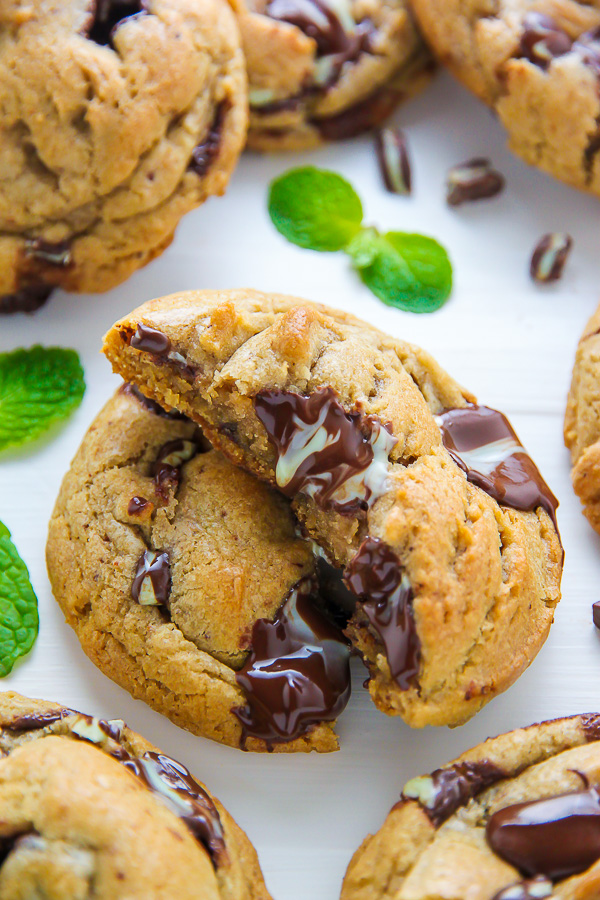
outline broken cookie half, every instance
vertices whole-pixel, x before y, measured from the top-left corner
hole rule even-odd
[[[104,350],[115,370],[151,399],[198,422],[211,443],[237,465],[289,496],[304,533],[328,562],[343,573],[346,585],[358,601],[345,631],[370,671],[369,690],[377,706],[388,714],[400,714],[410,725],[459,724],[512,684],[533,659],[546,638],[558,599],[563,553],[555,522],[556,501],[503,414],[482,406],[447,375],[427,353],[346,314],[291,297],[239,290],[177,294],[147,303],[116,323],[106,336]]]

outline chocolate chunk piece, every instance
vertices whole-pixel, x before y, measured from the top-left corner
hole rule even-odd
[[[495,894],[492,900],[543,900],[553,894],[553,885],[552,881],[544,876],[536,876],[535,878],[517,882],[508,886]]]
[[[474,158],[450,169],[447,176],[447,201],[448,205],[455,207],[467,202],[490,198],[498,194],[503,190],[505,182],[503,176],[492,167],[490,160],[483,158]]]
[[[192,440],[178,439],[165,444],[159,451],[154,469],[154,477],[157,493],[167,501],[170,490],[176,491],[179,485],[181,476],[180,469],[184,462],[188,461],[198,453],[198,445]]]
[[[550,516],[556,527],[556,511],[558,502],[541,476],[534,462],[523,447],[508,420],[501,412],[487,407],[469,404],[463,408],[447,409],[435,418],[440,428],[444,445],[454,460],[465,472],[469,481],[481,488],[501,505],[527,511],[542,507]]]
[[[194,148],[188,168],[200,177],[204,176],[218,155],[220,149],[222,130],[226,112],[229,106],[225,103],[221,103],[217,108],[212,124],[208,133],[202,142]]]
[[[343,140],[358,136],[370,130],[385,120],[393,111],[403,97],[402,91],[389,86],[385,86],[364,99],[333,116],[312,119],[311,124],[316,128],[324,139],[330,141]]]
[[[131,498],[128,504],[127,513],[131,516],[139,516],[145,512],[151,504],[146,498],[136,495]]]
[[[59,710],[43,713],[24,714],[11,721],[10,725],[5,725],[4,728],[13,731],[31,731],[44,728],[74,713],[69,709],[59,709]]]
[[[377,538],[367,537],[345,570],[344,579],[347,586],[358,598],[365,614],[384,645],[391,675],[403,691],[416,684],[420,668],[421,655],[419,638],[416,631],[412,604],[413,600],[413,591],[396,555],[385,542]]]
[[[572,239],[567,233],[548,233],[541,238],[534,250],[530,265],[530,274],[533,280],[539,283],[546,283],[558,280],[562,275],[565,264],[573,243]]]
[[[437,769],[429,775],[416,777],[408,782],[403,789],[402,798],[416,800],[422,805],[436,829],[441,825],[461,807],[465,805],[483,790],[506,776],[505,772],[494,763],[488,760],[483,760],[478,762],[460,762],[442,769]]]
[[[135,332],[131,337],[129,341],[130,346],[141,351],[147,352],[157,356],[166,356],[171,349],[171,343],[168,337],[157,329],[139,323]]]
[[[296,26],[305,34],[317,43],[317,56],[345,53],[349,47],[354,26],[349,6],[347,12],[343,3],[336,4],[336,8],[321,0],[270,0],[265,11],[270,18],[287,22]],[[336,9],[346,12],[344,23],[341,17],[336,13]]]
[[[100,45],[112,45],[112,38],[115,30],[124,20],[133,16],[146,14],[146,5],[145,0],[94,0],[95,10],[92,22],[87,31],[87,35],[89,39]]]
[[[62,268],[70,268],[74,263],[72,253],[72,248],[71,241],[68,240],[56,243],[48,242],[42,239],[27,240],[25,247],[25,256],[38,261],[47,265]]]
[[[553,59],[569,52],[573,41],[557,24],[552,18],[544,14],[534,11],[526,14],[523,21],[523,30],[520,39],[518,57],[526,59],[545,70],[548,68]]]
[[[384,490],[387,474],[389,454],[397,442],[377,417],[344,410],[332,388],[322,388],[307,396],[284,390],[263,390],[254,399],[255,411],[277,453],[276,480],[280,489],[289,496],[302,492],[313,498],[322,508],[332,508],[343,514],[352,515],[359,511],[368,509]]]
[[[167,552],[154,550],[146,550],[139,558],[130,593],[135,601],[144,606],[168,606],[171,583],[169,556]]]
[[[593,621],[596,628],[600,629],[600,600],[593,603],[592,607]]]
[[[584,871],[600,858],[600,791],[595,787],[587,790],[511,805],[494,813],[487,822],[486,835],[489,845],[495,853],[528,876],[543,875],[553,880],[565,878]]]
[[[250,656],[235,678],[247,696],[247,706],[233,709],[244,728],[244,741],[250,736],[262,739],[270,743],[290,741],[304,734],[315,724],[336,719],[346,706],[350,695],[349,647],[340,630],[327,620],[316,608],[312,595],[315,589],[312,579],[306,578],[293,588],[274,620],[260,619],[253,625]]]
[[[32,285],[24,287],[15,293],[0,296],[0,314],[10,314],[22,312],[30,313],[35,311],[44,305],[54,290],[54,286],[42,285]]]
[[[398,129],[385,128],[377,131],[375,135],[375,144],[380,168],[386,189],[391,193],[402,194],[411,194],[411,171],[407,148],[406,139],[402,131]]]

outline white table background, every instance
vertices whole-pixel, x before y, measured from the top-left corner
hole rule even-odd
[[[599,598],[600,543],[581,513],[570,484],[568,455],[562,443],[562,420],[575,348],[580,332],[600,297],[600,203],[527,167],[508,153],[502,128],[482,106],[447,76],[439,76],[429,90],[395,115],[407,134],[413,163],[413,197],[404,199],[384,192],[369,137],[307,154],[267,157],[245,155],[224,198],[212,200],[181,222],[175,242],[164,255],[105,296],[69,296],[59,292],[37,315],[0,318],[0,352],[38,343],[76,347],[86,370],[87,391],[81,408],[48,442],[0,458],[0,513],[28,567],[40,603],[41,630],[35,649],[4,682],[4,687],[55,700],[103,718],[119,717],[187,765],[220,797],[257,847],[267,882],[275,900],[337,900],[344,868],[365,834],[378,828],[407,778],[437,766],[490,735],[554,716],[600,709],[600,644],[591,620],[591,603]],[[388,718],[375,709],[362,686],[365,672],[355,660],[354,694],[338,726],[342,749],[333,755],[250,755],[189,735],[112,683],[88,661],[52,597],[43,562],[47,524],[62,477],[88,425],[119,382],[100,352],[101,336],[118,317],[149,298],[185,289],[242,287],[290,293],[351,311],[395,335],[422,345],[483,402],[506,412],[560,501],[559,522],[566,551],[563,596],[549,640],[525,676],[462,728],[412,730],[398,718]],[[386,307],[362,285],[344,254],[313,253],[288,244],[274,229],[265,210],[268,182],[289,167],[308,163],[338,170],[354,184],[365,204],[365,221],[386,229],[418,231],[435,236],[447,247],[454,265],[455,287],[449,303],[438,313],[419,316]],[[477,155],[489,155],[508,181],[502,196],[452,210],[445,206],[444,178],[448,167]],[[531,251],[543,232],[568,230],[575,243],[562,280],[553,287],[534,286],[527,273]]]

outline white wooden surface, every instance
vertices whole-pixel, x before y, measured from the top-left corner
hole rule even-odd
[[[0,318],[0,351],[39,342],[75,347],[82,356],[88,388],[83,404],[68,425],[43,444],[0,460],[0,513],[28,565],[40,603],[41,631],[34,651],[3,684],[33,696],[43,696],[103,717],[120,717],[182,761],[209,784],[249,834],[259,852],[269,888],[277,900],[336,900],[349,857],[366,834],[379,826],[407,777],[433,768],[491,734],[558,715],[600,709],[600,645],[591,620],[591,603],[599,597],[600,556],[598,540],[584,519],[570,485],[568,455],[562,444],[562,420],[576,340],[599,298],[600,204],[521,164],[504,149],[504,133],[490,113],[447,77],[439,77],[429,91],[396,114],[409,138],[414,174],[413,198],[399,198],[384,192],[369,138],[305,155],[271,157],[245,156],[224,199],[211,201],[182,222],[173,246],[159,259],[106,296],[81,297],[58,294],[38,315]],[[463,728],[414,730],[376,711],[361,685],[365,672],[356,664],[354,695],[339,724],[342,748],[336,755],[248,755],[187,734],[113,684],[87,660],[51,596],[43,562],[47,523],[62,477],[89,423],[118,383],[99,351],[101,336],[117,317],[149,298],[182,289],[238,286],[292,293],[352,311],[389,332],[423,345],[484,403],[505,410],[561,502],[559,521],[566,551],[563,597],[549,641],[526,675]],[[367,221],[383,228],[430,232],[447,246],[455,267],[455,288],[451,300],[440,312],[422,317],[386,308],[360,283],[343,254],[317,254],[291,246],[274,231],[265,209],[269,179],[291,166],[307,163],[336,169],[349,178],[363,198]],[[451,210],[444,205],[444,176],[450,166],[476,155],[489,155],[507,178],[507,188],[500,198]],[[534,286],[527,275],[530,252],[543,232],[566,229],[574,237],[574,248],[561,283],[548,289]]]

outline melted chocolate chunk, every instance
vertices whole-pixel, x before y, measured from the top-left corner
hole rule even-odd
[[[584,871],[600,858],[600,792],[596,787],[591,789],[512,805],[498,811],[491,816],[486,826],[486,837],[491,848],[499,856],[528,876],[544,875],[553,880],[562,879]]]
[[[95,10],[94,17],[87,33],[88,38],[101,46],[111,45],[114,32],[124,20],[135,16],[147,14],[145,0],[94,0]]]
[[[534,878],[514,883],[501,890],[495,894],[492,900],[541,900],[552,895],[553,889],[553,883],[544,876],[537,876]]]
[[[538,12],[528,12],[524,18],[523,23],[523,29],[519,45],[518,57],[526,59],[545,70],[548,68],[553,59],[569,52],[572,44],[571,38],[563,31],[551,17]]]
[[[296,26],[305,34],[317,43],[317,56],[321,56],[342,53],[347,51],[352,40],[352,34],[345,29],[340,19],[329,5],[321,0],[271,0],[267,6],[265,12],[269,17],[280,21],[284,21]]]
[[[5,725],[4,728],[13,731],[31,731],[41,729],[73,714],[73,710],[64,708],[56,711],[24,714],[14,719],[9,725]]]
[[[353,515],[368,508],[384,490],[390,451],[397,442],[377,417],[346,412],[337,399],[333,388],[320,388],[308,396],[282,390],[263,390],[254,399],[255,411],[277,453],[276,480],[280,489],[290,497],[301,491],[311,497],[323,508],[332,508],[345,515]]]
[[[71,241],[67,240],[61,242],[51,243],[39,238],[34,240],[27,240],[25,248],[25,256],[38,261],[46,265],[62,268],[70,268],[74,263],[72,253]]]
[[[600,714],[596,713],[592,713],[588,714],[581,715],[581,722],[586,738],[587,742],[594,742],[600,740]]]
[[[416,630],[413,611],[413,591],[395,553],[385,542],[377,538],[367,537],[344,571],[344,579],[349,589],[357,596],[370,623],[379,636],[384,646],[392,677],[403,691],[416,684],[420,668],[420,641]]]
[[[188,168],[200,177],[204,176],[218,155],[220,147],[223,126],[226,112],[229,108],[228,103],[222,102],[217,108],[211,127],[203,142],[196,146],[192,152],[192,156]]]
[[[250,655],[244,666],[236,675],[236,680],[246,694],[247,706],[233,709],[243,727],[243,746],[248,736],[264,739],[268,744],[290,741],[308,732],[314,724],[336,719],[346,706],[350,695],[349,647],[341,632],[318,611],[312,597],[314,586],[312,579],[306,578],[293,588],[274,620],[260,619],[253,626]]]
[[[147,605],[151,606],[160,605],[168,608],[171,585],[171,573],[168,553],[154,550],[146,550],[139,558],[131,590],[132,598],[141,605]]]
[[[148,398],[134,385],[127,382],[120,387],[120,392],[134,397],[150,412],[156,415],[167,418],[177,420],[186,419],[185,415],[175,410],[168,412],[152,399]]]
[[[461,762],[442,769],[437,769],[429,775],[408,782],[402,795],[402,799],[418,799],[434,826],[438,828],[460,808],[464,806],[482,791],[508,775],[499,767],[488,759],[475,762]]]
[[[32,285],[24,287],[15,293],[0,296],[0,314],[12,314],[21,312],[30,313],[35,311],[44,305],[54,290],[54,286],[40,285]]]
[[[319,132],[324,139],[329,141],[344,140],[361,135],[378,125],[387,118],[402,99],[404,95],[402,91],[386,86],[361,101],[333,116],[313,119],[311,123]]]
[[[130,346],[138,350],[150,353],[156,356],[165,356],[171,351],[171,343],[168,337],[160,331],[149,326],[139,323],[134,334],[131,337],[129,341]]]
[[[435,418],[441,430],[444,445],[454,460],[466,474],[468,480],[482,489],[501,505],[527,511],[541,507],[547,511],[556,528],[556,510],[558,502],[543,479],[534,463],[523,447],[509,422],[503,414],[488,407],[469,404],[465,407],[445,410]]]
[[[154,469],[154,478],[157,492],[164,500],[168,500],[169,492],[176,491],[179,485],[181,476],[180,467],[198,453],[198,445],[193,440],[177,439],[163,445],[158,454]]]
[[[145,498],[140,496],[134,496],[129,500],[127,511],[129,516],[137,516],[144,512],[151,503]]]

